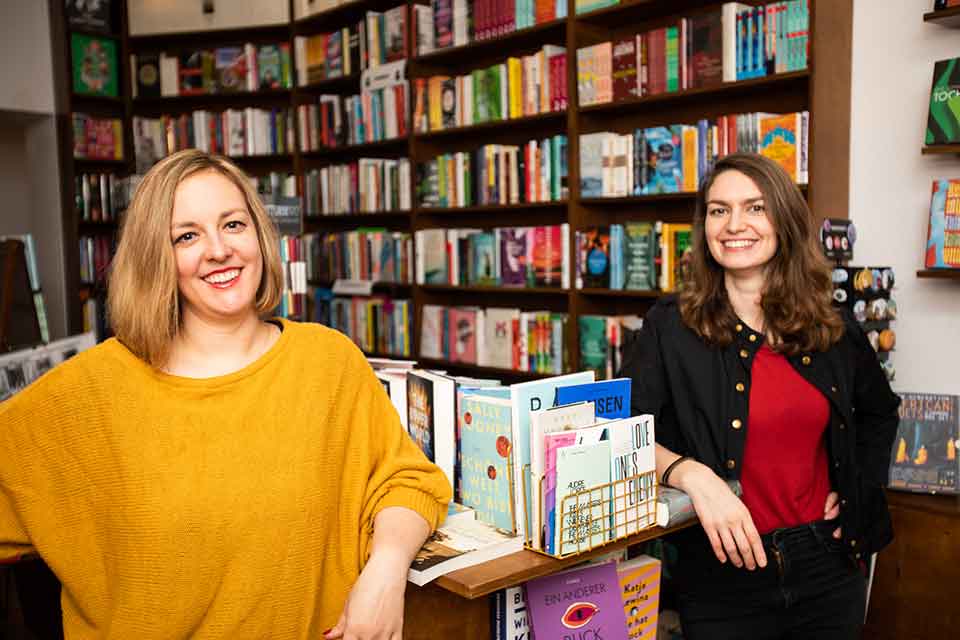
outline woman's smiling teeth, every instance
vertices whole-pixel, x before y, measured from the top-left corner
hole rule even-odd
[[[229,269],[231,270],[222,271],[211,274],[203,278],[207,282],[213,284],[224,284],[229,282],[238,277],[240,273],[240,269]]]
[[[729,240],[723,242],[723,247],[731,249],[744,248],[751,247],[757,240]]]

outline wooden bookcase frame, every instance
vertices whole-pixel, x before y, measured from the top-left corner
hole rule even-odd
[[[410,157],[412,183],[416,182],[416,165],[444,152],[472,149],[491,142],[519,144],[533,138],[565,132],[568,137],[569,198],[561,202],[452,209],[425,209],[414,204],[412,211],[303,218],[303,231],[333,231],[374,224],[411,232],[426,228],[489,227],[569,223],[571,231],[630,220],[688,221],[692,214],[693,196],[684,194],[607,199],[579,198],[579,134],[605,130],[627,132],[637,127],[676,123],[738,112],[805,110],[810,112],[808,201],[817,217],[848,217],[852,0],[812,0],[809,69],[702,90],[691,90],[645,97],[630,101],[578,108],[576,92],[576,49],[580,47],[659,26],[722,3],[716,0],[636,0],[577,16],[574,1],[569,0],[567,17],[503,36],[408,59],[407,76],[411,79],[441,73],[453,75],[504,60],[509,55],[527,54],[548,43],[566,46],[569,108],[561,112],[424,134],[413,133],[400,140],[306,153],[298,151],[280,156],[238,158],[237,163],[252,174],[286,170],[299,175],[312,168],[365,155],[373,157]],[[367,10],[382,10],[402,3],[395,0],[357,0],[305,19],[294,20],[292,3],[288,25],[131,37],[127,32],[126,2],[113,2],[119,31],[122,98],[102,105],[103,112],[124,118],[125,160],[113,164],[73,160],[70,114],[84,100],[71,95],[67,29],[61,0],[50,0],[54,59],[64,61],[57,69],[57,106],[70,332],[78,332],[82,326],[77,239],[82,232],[117,226],[81,224],[73,212],[73,176],[88,167],[130,174],[134,168],[131,116],[239,106],[283,105],[295,108],[320,92],[359,93],[359,74],[289,90],[243,94],[131,99],[129,53],[198,46],[213,47],[246,42],[293,41],[293,37],[331,30],[356,21]],[[514,306],[524,309],[566,310],[570,318],[566,338],[569,368],[579,369],[579,345],[576,319],[583,314],[643,314],[660,293],[600,289],[531,291],[503,288],[413,286],[385,290],[408,295],[413,302],[412,358],[418,354],[420,311],[424,304]],[[442,363],[450,371],[479,375],[496,375],[512,381],[532,376],[520,372]],[[408,0],[408,48],[413,53],[412,5],[425,0]],[[575,263],[571,241],[571,270]]]

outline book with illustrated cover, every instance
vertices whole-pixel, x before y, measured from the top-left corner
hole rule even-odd
[[[214,71],[215,93],[236,93],[246,90],[246,58],[242,47],[222,47],[214,50]]]
[[[491,595],[491,616],[492,640],[531,640],[529,617],[527,610],[524,585],[504,588]]]
[[[960,58],[954,58],[935,62],[934,68],[925,141],[926,145],[948,144],[960,142]]]
[[[679,126],[649,128],[645,130],[646,153],[648,182],[646,186],[645,194],[675,193],[679,192],[683,183],[682,167],[681,162],[682,153]]]
[[[136,87],[136,97],[148,98],[161,96],[160,54],[145,54],[136,54],[135,59]]]
[[[529,246],[532,241],[532,235],[528,227],[503,228],[498,233],[500,241],[500,263],[501,267],[500,280],[502,285],[518,285],[523,286],[527,284],[530,252]]]
[[[661,579],[661,560],[647,555],[643,555],[617,564],[617,568],[622,594],[624,610],[626,616],[628,636],[629,640],[657,640],[657,632]]]
[[[595,227],[584,230],[580,235],[581,273],[583,288],[608,288],[610,284],[610,234],[609,227]]]
[[[521,536],[509,535],[494,527],[478,520],[458,519],[452,523],[441,526],[431,535],[415,558],[408,573],[408,581],[418,586],[422,586],[441,576],[457,570],[499,558],[523,550],[523,540]]]
[[[447,376],[420,370],[407,372],[407,426],[409,435],[429,459],[437,465],[446,475],[451,485],[455,483],[456,433],[456,382]]]
[[[65,0],[65,14],[69,28],[74,29],[92,31],[100,33],[110,33],[112,29],[111,9],[112,0]]]
[[[929,269],[940,268],[960,269],[960,179],[940,179],[933,182],[928,233],[925,255],[925,267]]]
[[[960,421],[958,409],[959,397],[955,395],[916,393],[900,393],[902,401],[899,410],[900,421],[892,452],[888,488],[923,493],[937,493],[956,494],[960,491],[957,449],[960,444]]]
[[[117,43],[112,39],[73,33],[71,37],[71,46],[73,81],[73,92],[77,94],[112,97],[118,97],[118,72]]]
[[[527,584],[527,604],[532,623],[534,637],[539,639],[560,640],[564,638],[591,640],[627,640],[626,621],[619,579],[615,562],[589,565],[531,580]]]
[[[599,442],[565,446],[557,449],[556,470],[556,504],[554,546],[555,552],[561,556],[584,551],[603,544],[609,539],[611,508],[611,493],[608,484],[611,480],[610,471],[611,441],[604,440]]]
[[[460,432],[461,472],[460,495],[462,503],[474,509],[479,520],[503,530],[514,531],[514,526],[510,468],[515,449],[512,442],[511,415],[511,405],[509,399],[477,395],[465,395],[460,406]]]

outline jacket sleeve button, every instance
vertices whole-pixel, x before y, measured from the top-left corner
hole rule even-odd
[[[731,470],[735,468],[736,466],[736,461],[732,459],[730,459],[726,461],[726,467]]]
[[[738,430],[742,427],[742,421],[739,419],[736,419],[732,420],[731,425],[733,429]]]
[[[802,364],[805,365],[810,365],[812,359],[808,356],[803,356],[801,359]]]

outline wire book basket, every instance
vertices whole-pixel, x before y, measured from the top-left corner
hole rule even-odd
[[[562,496],[558,486],[553,527],[547,527],[548,519],[544,502],[544,477],[540,476],[537,483],[539,489],[533,497],[541,525],[538,532],[530,521],[526,485],[530,466],[524,465],[524,515],[527,534],[525,545],[527,549],[555,558],[564,558],[590,551],[636,534],[656,525],[658,484],[655,470],[594,486],[577,489]],[[534,536],[539,536],[539,544],[534,544]]]

